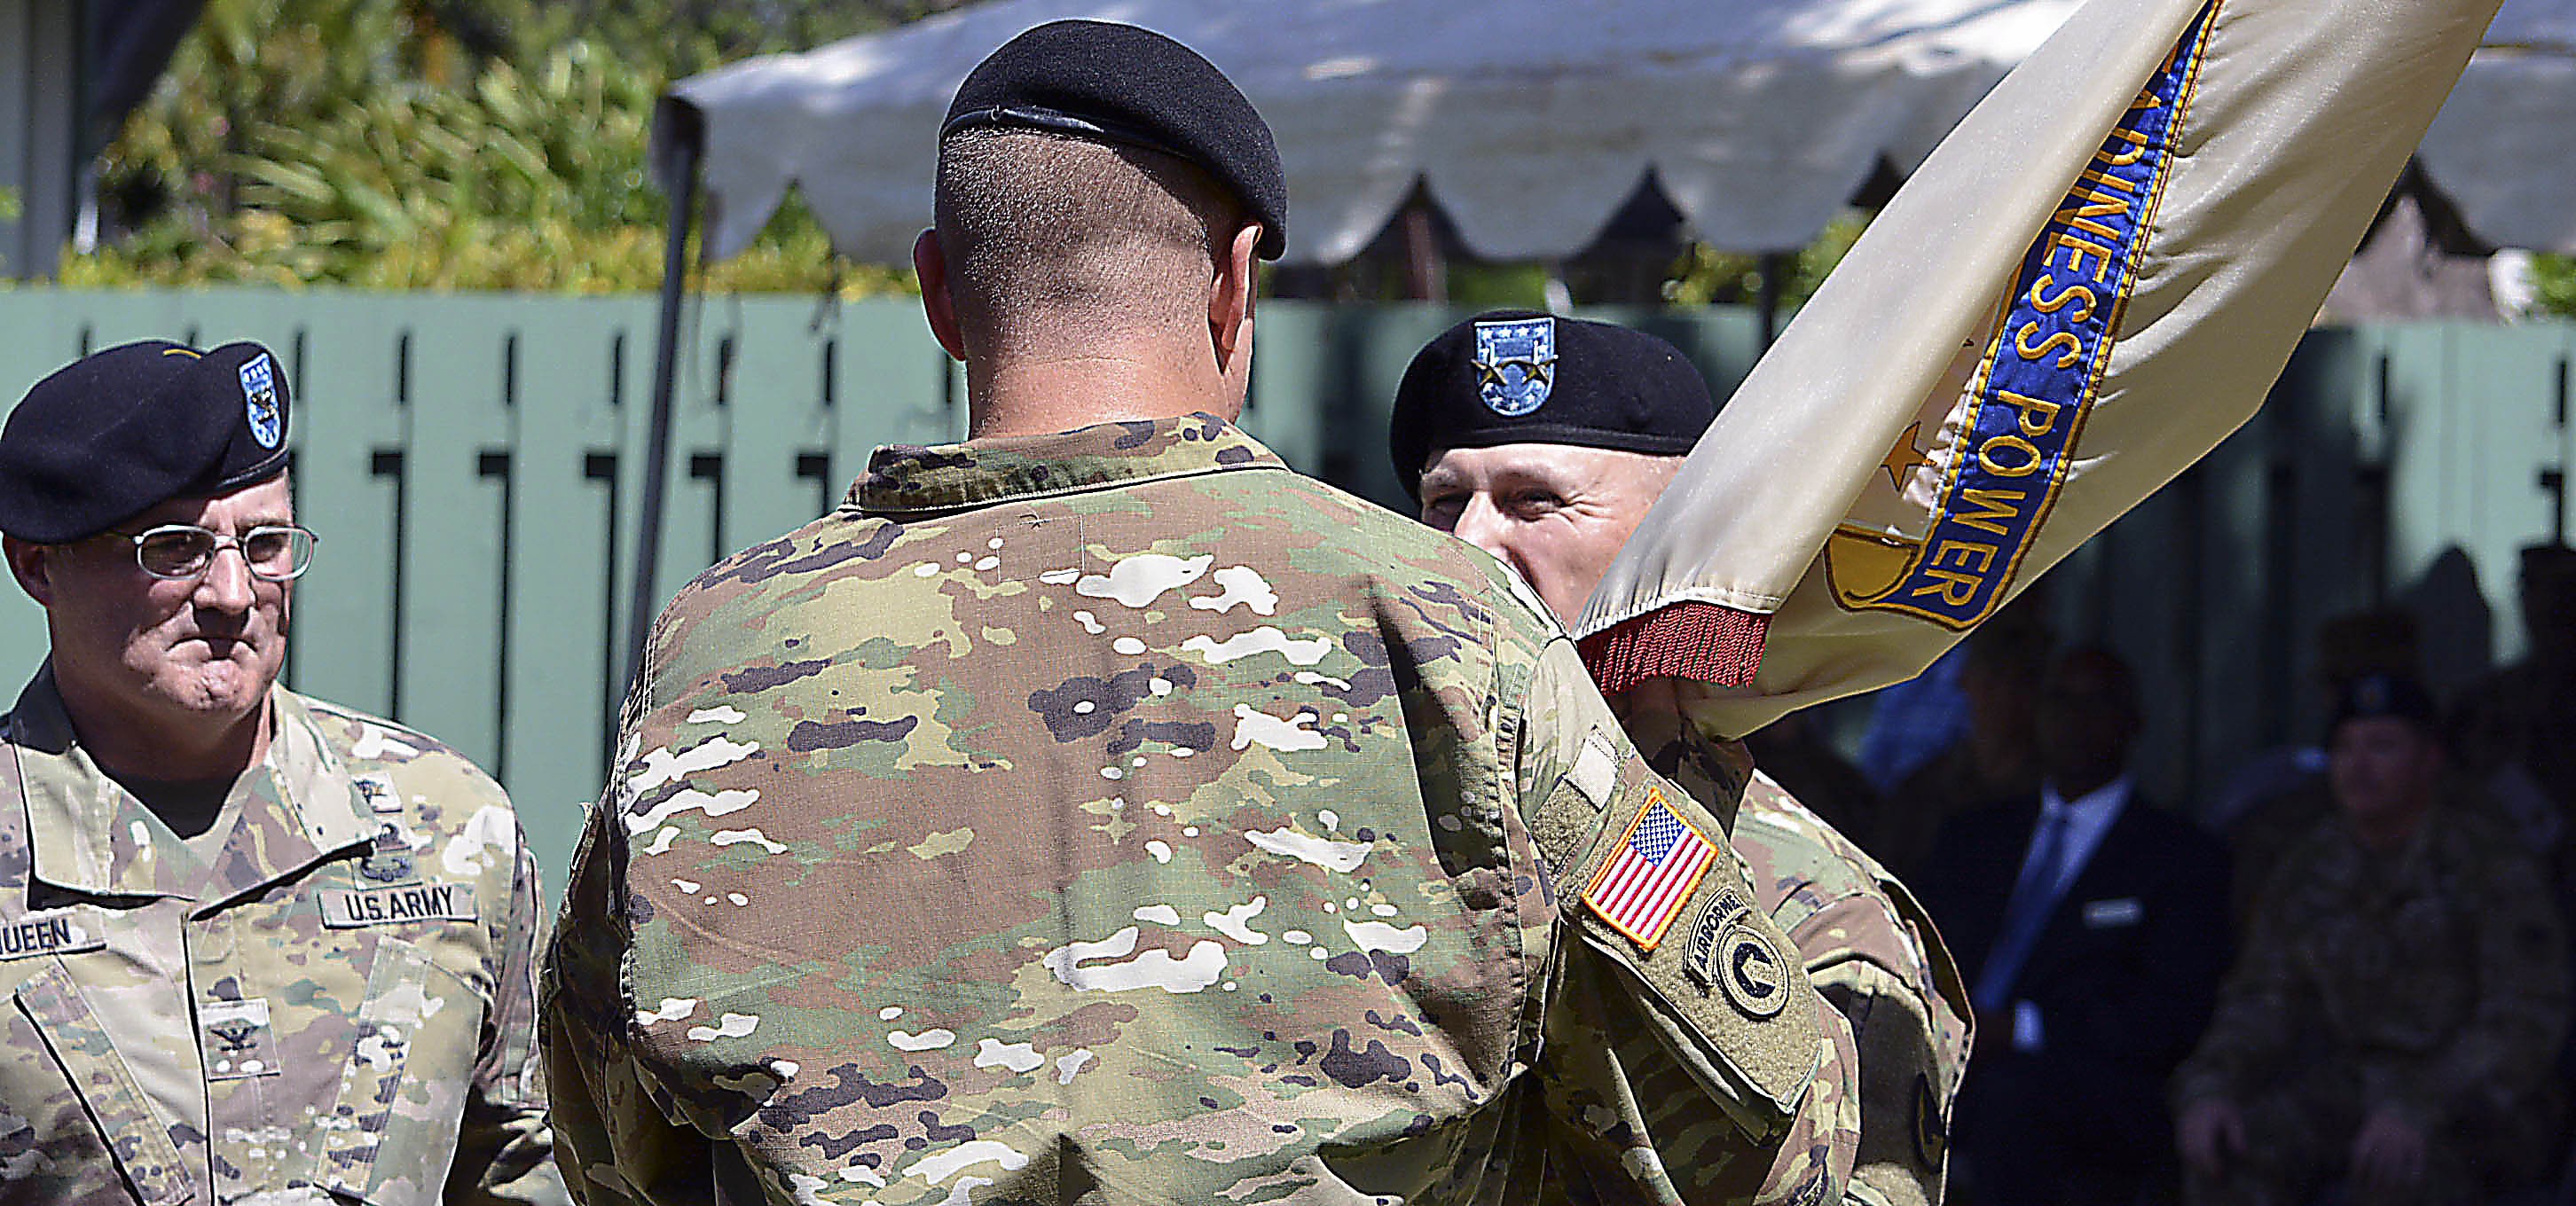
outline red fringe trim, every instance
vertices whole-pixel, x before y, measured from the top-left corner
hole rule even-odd
[[[1707,603],[1686,600],[1631,619],[1579,642],[1580,654],[1604,694],[1616,695],[1652,678],[1681,678],[1729,687],[1748,686],[1761,662],[1769,616]]]

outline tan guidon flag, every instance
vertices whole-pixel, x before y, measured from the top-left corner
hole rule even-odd
[[[1575,633],[1607,692],[1662,678],[1683,680],[1683,705],[1704,730],[1738,737],[1795,708],[1910,678],[2064,555],[2214,447],[2257,408],[2481,37],[2498,0],[2091,0],[1961,122],[1908,181],[1727,404],[1589,601]]]

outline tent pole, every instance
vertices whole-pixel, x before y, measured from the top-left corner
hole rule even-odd
[[[669,463],[680,327],[687,286],[687,245],[693,222],[703,144],[703,127],[691,106],[665,104],[664,115],[682,115],[670,122],[674,135],[661,149],[666,157],[661,173],[670,201],[653,382],[636,563],[632,585],[625,678],[631,685],[643,669],[643,659],[658,599],[656,587]]]
[[[1780,253],[1765,253],[1759,260],[1760,289],[1759,300],[1762,345],[1766,350],[1774,343],[1780,326],[1779,313],[1782,300],[1783,280],[1792,261],[1788,255]]]

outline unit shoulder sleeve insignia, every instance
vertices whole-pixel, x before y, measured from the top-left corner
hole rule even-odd
[[[1733,1104],[1757,1132],[1787,1126],[1819,1068],[1826,1048],[1816,994],[1788,939],[1757,907],[1743,865],[1723,838],[1724,830],[1700,803],[1632,759],[1619,791],[1568,882],[1585,884],[1571,919],[1591,951],[1613,963],[1662,1037],[1706,1089]]]

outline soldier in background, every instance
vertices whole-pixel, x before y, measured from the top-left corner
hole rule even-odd
[[[2231,852],[2231,915],[2240,941],[2256,917],[2257,897],[2284,856],[2338,810],[2328,779],[2329,758],[2323,739],[2269,749],[2251,759],[2224,783],[2203,815],[2211,830],[2224,833]],[[2422,661],[2417,623],[2411,612],[2394,607],[2358,610],[2331,616],[2320,623],[2314,636],[2317,691],[2327,710],[2340,707],[2355,681],[2378,674],[2422,682]]]
[[[2562,908],[2576,892],[2576,877],[2570,874],[2564,839],[2571,818],[2576,818],[2576,550],[2562,544],[2538,544],[2520,550],[2519,609],[2526,636],[2526,657],[2481,681],[2463,694],[2453,720],[2465,770],[2479,781],[2496,807],[2512,820],[2555,878]]]
[[[1285,189],[1268,128],[1216,68],[1171,40],[1131,26],[1069,20],[1036,27],[994,52],[960,86],[941,139],[936,226],[915,245],[931,327],[967,368],[971,440],[944,448],[880,448],[837,513],[719,563],[665,609],[623,724],[624,753],[577,854],[543,1009],[569,1182],[590,1201],[1155,1202],[1833,1202],[1844,1178],[1810,1121],[1848,1103],[1848,1033],[1791,960],[1713,817],[1646,767],[1586,677],[1572,644],[1489,557],[1295,474],[1233,425],[1249,380],[1256,261],[1284,248]]]
[[[2174,1079],[2178,1137],[2197,1203],[2299,1203],[2338,1180],[2360,1204],[2483,1201],[2533,1175],[2557,1149],[2549,1069],[2567,1028],[2569,976],[2562,925],[2533,862],[2506,828],[2441,796],[2443,756],[2429,696],[2411,680],[2375,674],[2349,686],[2332,730],[2329,777],[2339,811],[2290,852],[2261,891],[2249,940],[2226,982],[2210,1029]]]
[[[540,889],[506,795],[463,757],[426,736],[278,687],[294,581],[309,566],[314,536],[296,523],[286,472],[289,384],[271,354],[254,343],[198,349],[149,340],[97,352],[37,382],[0,431],[0,531],[16,582],[45,609],[50,657],[0,725],[0,984],[16,996],[0,1045],[0,1201],[15,1203],[432,1203],[563,1202],[535,1066],[532,967]]]
[[[1603,568],[1639,524],[1716,412],[1704,380],[1676,348],[1651,335],[1597,322],[1499,310],[1463,321],[1430,342],[1409,365],[1394,401],[1390,452],[1399,477],[1416,496],[1425,522],[1484,548],[1525,577],[1560,619],[1577,616]],[[1652,765],[1686,788],[1721,821],[1751,872],[1755,903],[1789,934],[1820,992],[1852,1025],[1862,1084],[1854,1143],[1857,1161],[1847,1200],[1871,1203],[1927,1203],[1941,1198],[1948,1108],[1969,1052],[1966,993],[1928,917],[1896,879],[1765,772],[1743,742],[1709,740],[1669,710],[1622,705],[1622,719]]]

